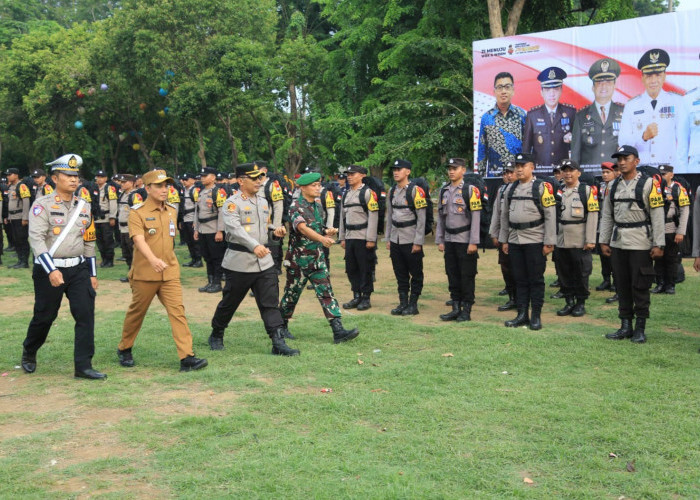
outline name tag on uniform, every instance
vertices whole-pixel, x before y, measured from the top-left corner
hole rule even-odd
[[[635,110],[633,114],[635,115],[642,114],[644,113],[644,110],[637,110],[636,112]]]
[[[172,237],[176,236],[175,235],[175,225],[173,221],[171,220],[169,224],[169,235]]]
[[[156,220],[155,217],[148,217],[144,220],[149,221],[154,221]]]

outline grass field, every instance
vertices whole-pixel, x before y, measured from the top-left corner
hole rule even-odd
[[[608,341],[601,336],[617,328],[616,307],[603,304],[608,293],[592,292],[585,318],[555,318],[562,301],[547,300],[541,332],[502,327],[515,313],[497,313],[502,285],[494,251],[480,254],[477,301],[470,324],[446,324],[439,321],[447,294],[441,254],[430,244],[426,258],[426,288],[420,304],[421,315],[411,318],[391,317],[388,312],[395,304],[395,283],[384,247],[380,249],[377,287],[371,311],[346,313],[343,324],[360,327],[361,335],[351,343],[334,346],[330,330],[311,291],[306,291],[290,329],[299,339],[289,343],[302,351],[299,358],[272,357],[253,299],[247,299],[227,331],[225,351],[212,353],[206,344],[208,325],[219,296],[197,293],[204,271],[184,269],[185,302],[198,356],[209,358],[209,367],[199,372],[181,374],[167,319],[161,306],[154,303],[134,348],[135,369],[120,368],[115,353],[131,291],[116,279],[124,273],[124,264],[100,273],[94,366],[110,375],[105,383],[72,379],[72,321],[66,303],[39,356],[37,373],[28,376],[17,367],[33,303],[32,283],[28,270],[0,269],[0,498],[586,498],[635,499],[700,498],[700,345],[697,292],[700,281],[686,260],[687,277],[675,296],[653,296],[647,345]],[[339,247],[332,250],[332,284],[341,303],[350,297]],[[590,284],[600,282],[597,264]],[[549,263],[548,282],[553,280],[553,266]]]

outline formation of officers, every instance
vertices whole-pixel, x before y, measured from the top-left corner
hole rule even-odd
[[[572,159],[580,165],[597,166],[608,160],[621,144],[636,147],[642,165],[674,164],[677,172],[700,172],[700,89],[692,89],[684,96],[663,89],[667,69],[671,62],[669,54],[661,48],[646,50],[637,63],[644,89],[641,94],[631,97],[625,105],[613,101],[621,68],[618,62],[609,58],[598,59],[590,66],[588,75],[592,83],[593,101],[579,110],[561,101],[564,81],[568,75],[561,67],[544,68],[538,76],[543,103],[526,111],[512,104],[516,86],[513,76],[506,72],[498,73],[494,80],[495,105],[482,116],[480,124],[477,159],[481,175],[502,175],[505,163],[521,152],[532,154],[537,166],[554,166],[564,159]]]
[[[184,307],[179,264],[174,251],[178,226],[187,241],[193,268],[206,261],[208,282],[200,291],[223,293],[211,319],[210,349],[224,350],[224,333],[246,294],[252,292],[275,355],[296,356],[300,352],[285,342],[295,338],[289,328],[298,301],[307,283],[314,291],[337,344],[358,337],[358,328],[345,329],[331,283],[327,250],[338,240],[345,252],[345,269],[354,296],[342,308],[364,310],[371,308],[380,215],[385,214],[383,228],[397,284],[398,303],[390,314],[408,316],[419,314],[418,301],[422,291],[425,235],[431,231],[436,211],[435,243],[444,256],[451,310],[439,317],[444,321],[470,321],[474,299],[483,210],[489,205],[479,175],[468,173],[464,158],[451,158],[445,163],[447,181],[440,187],[435,212],[425,179],[411,177],[412,163],[399,158],[390,166],[395,183],[387,195],[371,182],[365,167],[351,164],[342,178],[346,185],[339,189],[323,184],[321,172],[311,170],[298,177],[293,195],[283,177],[269,175],[262,161],[238,166],[230,184],[217,181],[218,171],[203,167],[199,186],[185,173],[181,187],[163,170],[151,170],[139,178],[122,174],[119,190],[98,170],[94,186],[80,181],[81,157],[70,153],[49,163],[52,182],[44,187],[40,178],[26,197],[17,186],[7,214],[27,217],[12,225],[20,265],[26,260],[15,227],[25,228],[34,258],[35,309],[23,346],[22,367],[27,374],[36,371],[38,350],[44,344],[65,293],[75,320],[75,377],[91,379],[107,378],[90,363],[94,352],[94,302],[98,284],[96,246],[102,255],[101,267],[114,266],[114,232],[118,228],[132,293],[116,352],[121,366],[134,367],[133,347],[150,304],[156,295],[167,310],[182,372],[207,367],[208,360],[196,357]],[[675,181],[672,165],[662,165],[655,177],[640,169],[639,151],[624,144],[601,165],[603,184],[583,180],[579,162],[567,159],[560,161],[561,185],[534,176],[536,161],[532,154],[520,153],[504,166],[504,182],[496,194],[488,233],[499,249],[499,259],[509,299],[499,310],[517,309],[517,315],[504,325],[541,330],[547,256],[556,251],[557,271],[565,304],[556,315],[584,316],[594,249],[598,246],[604,280],[598,290],[614,287],[619,305],[620,328],[605,337],[645,343],[651,286],[658,281],[653,293],[675,293],[679,255],[689,217],[690,199],[686,187]],[[283,262],[287,281],[280,295],[279,273],[274,254],[289,231],[289,244]],[[700,242],[693,245],[696,268],[700,269]],[[7,179],[16,186],[18,174],[10,169]],[[28,208],[21,200],[35,199]],[[32,173],[45,177],[43,169]]]

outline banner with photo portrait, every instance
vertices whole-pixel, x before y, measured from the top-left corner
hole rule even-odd
[[[634,145],[639,151],[642,165],[672,164],[676,173],[700,174],[700,35],[700,10],[657,15],[597,25],[473,42],[474,122],[474,169],[489,177],[502,176],[503,162],[524,147],[537,158],[537,174],[550,175],[554,165],[564,158],[573,158],[586,170],[598,175],[602,161],[613,161],[609,156],[621,144]],[[530,117],[524,116],[520,145],[512,126],[497,128],[494,77],[503,71],[513,75],[512,105],[522,108]],[[560,69],[565,73],[555,108],[545,106],[545,89],[540,88],[542,80],[557,79]],[[599,73],[619,67],[619,76],[596,88],[588,73],[593,69]],[[669,59],[665,71],[644,75],[638,67],[643,55],[648,66],[664,62],[666,53]]]

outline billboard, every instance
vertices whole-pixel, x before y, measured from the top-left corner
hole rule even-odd
[[[610,155],[620,144],[634,145],[639,151],[642,164],[672,164],[677,173],[700,173],[700,37],[696,35],[700,20],[700,9],[646,17],[597,25],[473,42],[474,128],[474,168],[487,177],[501,176],[504,161],[521,151],[532,153],[537,160],[537,173],[551,174],[552,166],[564,158],[576,159],[587,171],[599,173],[601,161],[611,161]],[[508,88],[508,78],[499,80],[500,85],[495,85],[494,79],[501,71],[510,73],[514,80],[512,88]],[[504,104],[508,92],[512,108]],[[498,108],[497,95],[502,109]]]

